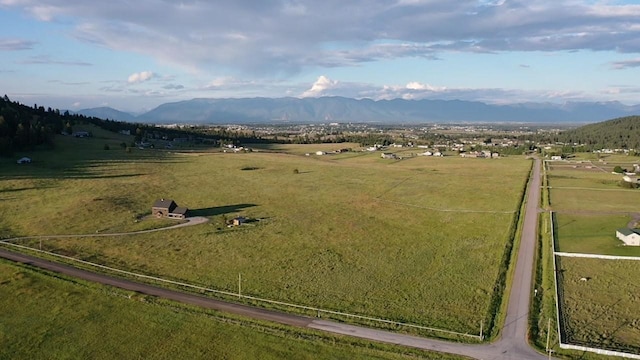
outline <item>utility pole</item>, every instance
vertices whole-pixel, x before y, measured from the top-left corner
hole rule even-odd
[[[483,338],[483,320],[481,320],[480,333],[480,339],[482,342]]]
[[[238,296],[241,297],[241,281],[242,281],[241,277],[241,273],[239,273],[238,276]]]

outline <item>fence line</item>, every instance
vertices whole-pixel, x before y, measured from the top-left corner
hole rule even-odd
[[[626,358],[631,359],[640,359],[640,355],[609,350],[598,348],[594,348],[569,344],[560,343],[560,347],[563,349],[567,349],[574,350],[590,352],[596,353],[601,355],[614,356]]]
[[[559,273],[556,267],[556,256],[591,258],[607,259],[626,260],[640,260],[640,257],[625,257],[604,255],[556,252],[555,247],[554,218],[553,211],[550,211],[551,221],[551,231],[553,251],[553,264],[555,288],[556,310],[558,333],[558,341],[561,349],[574,350],[596,353],[601,355],[614,356],[631,359],[640,359],[640,355],[598,348],[594,348],[585,346],[575,345],[563,342],[561,329],[560,306],[558,295],[558,281]]]
[[[609,255],[593,254],[581,253],[559,252],[555,252],[555,255],[567,257],[584,258],[602,259],[607,260],[625,260],[640,261],[640,257],[628,256],[619,256]]]
[[[554,226],[555,222],[554,217],[554,212],[550,211],[551,237],[551,241],[553,262],[554,279],[555,291],[556,315],[557,323],[558,341],[561,346],[562,344],[562,337],[561,326],[560,309],[558,285],[558,279],[559,273],[557,268],[555,252],[555,237]]]
[[[356,319],[382,323],[447,334],[472,338],[482,340],[482,335],[477,335],[436,328],[372,317],[347,313],[319,308],[310,306],[288,303],[280,301],[239,294],[221,290],[213,289],[191,284],[170,280],[148,275],[140,274],[78,259],[63,255],[12,243],[1,239],[0,244],[12,246],[42,253],[91,266],[132,276],[157,281],[213,293],[236,297],[254,301],[290,307],[293,308],[317,312],[318,314],[323,313],[341,316]]]
[[[446,212],[469,213],[484,213],[505,214],[512,214],[517,211],[508,211],[486,210],[459,209],[448,209],[429,207],[411,204],[395,201],[375,198],[375,200],[382,202],[386,202],[394,204],[423,209],[435,211]]]

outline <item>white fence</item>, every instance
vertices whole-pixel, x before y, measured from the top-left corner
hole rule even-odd
[[[574,253],[556,252],[555,249],[554,218],[553,211],[550,211],[551,222],[551,236],[553,251],[553,264],[555,288],[556,311],[558,330],[558,337],[559,345],[561,349],[575,350],[595,353],[600,355],[615,356],[631,359],[640,359],[640,355],[598,348],[589,347],[564,343],[562,337],[561,325],[559,296],[558,287],[558,280],[559,272],[556,266],[556,256],[590,258],[614,260],[640,260],[640,258],[636,257],[612,256],[607,255],[589,254]]]
[[[610,260],[623,260],[640,261],[640,257],[624,256],[603,255],[599,254],[574,253],[562,252],[554,252],[556,256],[568,257],[585,258],[599,259]]]

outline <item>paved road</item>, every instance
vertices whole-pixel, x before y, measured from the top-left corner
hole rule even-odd
[[[540,160],[535,160],[526,204],[524,227],[516,265],[514,281],[511,290],[505,325],[501,333],[501,338],[494,343],[477,345],[462,344],[424,338],[340,323],[225,302],[192,294],[188,294],[100,274],[37,258],[0,249],[0,257],[74,277],[141,293],[164,298],[184,303],[241,315],[256,319],[270,321],[298,327],[314,329],[376,341],[402,345],[428,350],[463,355],[479,359],[516,360],[543,360],[547,357],[536,352],[527,344],[528,321],[537,229],[537,209],[540,197]]]

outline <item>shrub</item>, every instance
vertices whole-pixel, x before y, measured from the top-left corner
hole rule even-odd
[[[626,169],[621,168],[621,166],[617,165],[616,165],[613,170],[613,172],[618,173],[622,173],[626,172]]]

